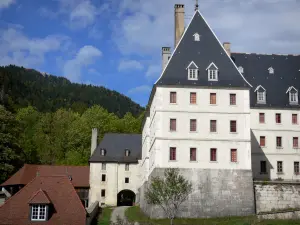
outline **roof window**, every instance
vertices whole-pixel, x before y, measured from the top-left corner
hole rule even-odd
[[[260,104],[266,104],[266,91],[260,84],[255,90],[254,92],[257,92],[257,103]]]
[[[127,158],[130,154],[130,150],[129,149],[125,149],[125,155]]]
[[[207,68],[206,70],[208,71],[208,80],[211,81],[218,81],[218,67],[212,62]]]
[[[197,33],[196,33],[192,36],[194,36],[194,41],[200,41],[200,35]]]
[[[244,68],[241,66],[239,66],[238,69],[240,73],[244,73]]]
[[[274,74],[274,68],[270,67],[268,68],[269,74]]]
[[[102,148],[100,151],[101,156],[105,156],[106,154],[106,149]]]
[[[190,63],[186,69],[188,70],[188,80],[198,80],[198,67],[193,61],[191,62]]]
[[[292,105],[297,105],[298,103],[298,90],[292,86],[290,87],[289,87],[286,93],[289,93],[289,103]]]

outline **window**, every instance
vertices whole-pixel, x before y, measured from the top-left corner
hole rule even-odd
[[[170,103],[175,104],[177,100],[176,98],[177,96],[176,97],[176,92],[170,92]]]
[[[260,136],[260,145],[261,147],[265,147],[265,136]]]
[[[271,66],[269,69],[268,67],[269,74],[274,74],[274,70]]]
[[[196,148],[190,148],[190,161],[196,161]]]
[[[127,158],[130,154],[130,150],[129,149],[125,149],[125,155]]]
[[[298,104],[298,94],[299,93],[295,92],[290,91],[289,96],[290,104]]]
[[[196,69],[190,69],[188,70],[189,72],[189,80],[197,80],[197,76],[198,70]]]
[[[102,189],[101,192],[101,197],[105,197],[105,189]]]
[[[210,151],[210,161],[217,161],[217,149],[215,148],[211,148]]]
[[[231,122],[230,120],[230,132],[233,133],[237,132],[237,130],[236,121],[232,120]]]
[[[292,114],[292,124],[298,124],[298,118],[297,114]]]
[[[257,102],[260,103],[265,103],[266,102],[265,97],[265,91],[258,91],[257,94]]]
[[[280,124],[281,122],[281,114],[280,113],[276,113],[275,118],[277,124]]]
[[[293,137],[293,148],[298,148],[299,146],[298,137]]]
[[[106,181],[106,175],[104,174],[102,174],[102,178],[101,181],[104,182]]]
[[[231,162],[237,162],[237,149],[231,149]]]
[[[190,119],[190,131],[195,132],[197,129],[197,123],[196,119]]]
[[[216,104],[216,93],[210,93],[210,104],[212,105]]]
[[[266,161],[260,161],[260,172],[263,173],[267,173]]]
[[[276,144],[277,148],[281,148],[282,146],[282,137],[276,137]]]
[[[196,92],[191,92],[190,95],[190,104],[196,104],[197,102],[197,98],[196,100],[197,95],[196,97]]]
[[[129,163],[125,164],[125,171],[129,171],[129,164],[127,164]]]
[[[127,177],[125,177],[125,183],[129,183],[129,178]]]
[[[210,132],[217,132],[217,124],[216,120],[210,120]]]
[[[244,73],[244,68],[241,66],[239,66],[238,69],[240,73]]]
[[[101,149],[101,156],[105,156],[106,154],[106,150],[105,149]]]
[[[218,81],[218,69],[216,65],[212,62],[208,67],[207,69],[208,73],[208,80],[211,81]]]
[[[175,147],[171,147],[170,150],[170,160],[172,161],[176,160],[176,148]]]
[[[105,171],[106,169],[106,163],[102,163],[102,168],[101,169]]]
[[[277,161],[277,173],[282,173],[283,171],[283,162],[281,161]]]
[[[294,164],[294,172],[295,174],[299,174],[299,162],[295,161]]]
[[[170,131],[176,131],[176,119],[170,119]]]
[[[32,205],[31,220],[34,221],[46,221],[46,212],[47,206],[45,205]]]
[[[265,123],[265,113],[259,113],[259,123]]]
[[[236,105],[236,94],[230,94],[230,105]]]
[[[200,41],[200,35],[197,33],[196,33],[192,36],[194,36],[194,41]]]

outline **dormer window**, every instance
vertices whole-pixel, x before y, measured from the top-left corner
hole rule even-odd
[[[194,36],[194,41],[200,41],[200,35],[197,33],[196,33],[192,36]]]
[[[127,158],[130,154],[130,150],[129,149],[125,149],[125,155]]]
[[[298,90],[292,86],[290,87],[289,87],[286,93],[289,93],[289,103],[292,105],[297,105],[298,103]]]
[[[218,67],[212,62],[207,68],[206,70],[208,71],[208,80],[211,81],[218,81]]]
[[[34,193],[34,194],[29,201],[30,211],[30,217],[31,221],[46,221],[48,220],[49,212],[49,206],[51,203],[51,202],[46,193],[41,189]]]
[[[274,70],[271,66],[269,69],[268,67],[269,74],[274,74]]]
[[[46,205],[45,205],[36,204],[31,206],[31,221],[46,221],[47,219],[48,210],[48,206]]]
[[[101,156],[105,156],[106,154],[106,149],[103,149],[103,147],[100,151]]]
[[[188,80],[198,80],[198,66],[192,61],[188,66],[186,69],[188,70]]]
[[[244,68],[241,66],[239,66],[238,69],[240,73],[244,73]]]
[[[257,103],[260,104],[265,104],[266,102],[266,91],[260,84],[255,90],[256,93],[257,91]]]

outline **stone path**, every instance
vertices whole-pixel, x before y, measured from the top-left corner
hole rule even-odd
[[[114,223],[118,222],[117,221],[117,217],[118,217],[123,220],[125,219],[125,210],[130,206],[119,206],[121,207],[116,207],[113,211],[111,215],[110,221]]]

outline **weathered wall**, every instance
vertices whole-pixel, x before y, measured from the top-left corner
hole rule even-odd
[[[252,172],[249,170],[236,170],[202,169],[180,169],[180,173],[185,177],[192,182],[193,191],[186,202],[183,203],[179,211],[178,217],[185,217],[189,218],[204,217],[242,216],[254,214],[254,196],[252,177]],[[143,211],[152,218],[161,218],[165,216],[160,208],[152,206],[146,204],[144,196],[147,185],[151,182],[151,178],[157,176],[163,176],[165,168],[155,168],[150,176],[150,180],[144,183],[140,189],[139,198],[139,204]]]
[[[300,209],[300,183],[288,183],[270,182],[266,183],[262,182],[255,182],[254,186],[255,190],[256,208],[257,213],[266,212],[274,212],[279,211],[285,209]]]
[[[267,220],[270,219],[294,219],[292,220],[300,219],[300,211],[291,211],[287,212],[284,212],[270,213],[259,215],[258,216],[259,219]]]

